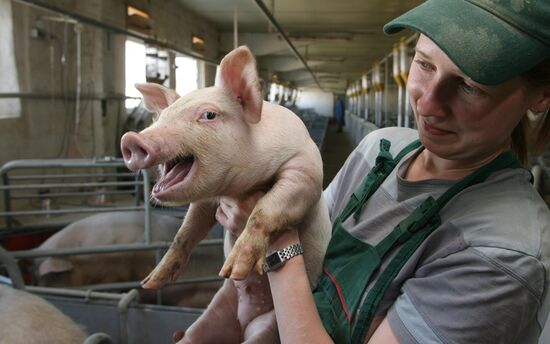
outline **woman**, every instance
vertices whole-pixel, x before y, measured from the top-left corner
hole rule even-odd
[[[546,1],[468,0],[431,0],[387,24],[384,29],[389,34],[409,27],[420,33],[407,86],[419,131],[403,128],[385,128],[369,134],[350,156],[325,193],[333,224],[333,236],[326,255],[324,273],[312,296],[301,255],[289,259],[280,269],[268,272],[281,340],[286,343],[536,343],[550,307],[549,281],[550,255],[550,214],[547,206],[532,187],[529,172],[521,168],[518,159],[525,163],[527,111],[539,114],[538,146],[543,147],[548,142],[550,97],[550,3]],[[254,198],[240,204],[221,204],[217,219],[227,226],[242,227]],[[270,246],[274,251],[300,242],[295,231],[288,231]],[[384,174],[376,186],[377,175]]]

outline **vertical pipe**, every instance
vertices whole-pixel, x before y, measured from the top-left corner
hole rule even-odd
[[[411,107],[409,101],[409,97],[407,87],[406,87],[408,79],[408,71],[410,63],[409,58],[408,45],[405,39],[402,38],[399,46],[400,62],[400,75],[403,85],[403,94],[404,118],[405,119],[404,124],[405,127],[411,127],[410,121],[411,111]]]
[[[80,24],[76,23],[74,25],[74,29],[76,36],[76,89],[75,112],[75,137],[77,137],[79,132],[80,120],[81,115],[80,112],[80,105],[81,83],[81,38],[82,28]]]
[[[366,120],[368,120],[368,110],[369,104],[368,99],[369,87],[367,74],[366,74],[361,77],[362,90],[362,96],[364,100],[364,111],[362,115],[362,117]]]
[[[12,281],[13,286],[17,289],[24,290],[25,286],[23,278],[20,270],[15,259],[10,255],[10,253],[5,250],[0,245],[0,263],[5,264],[8,274]]]
[[[4,211],[7,213],[11,212],[11,195],[10,190],[11,189],[7,188],[4,191]],[[3,170],[2,175],[3,186],[7,186],[9,185],[9,181],[8,172]],[[8,229],[12,227],[13,222],[13,218],[12,217],[8,215],[6,218],[6,226]]]
[[[238,15],[237,4],[235,4],[234,7],[233,27],[234,41],[234,48],[237,48],[238,46]]]
[[[128,343],[128,332],[127,315],[128,307],[131,302],[139,296],[137,289],[132,289],[121,298],[118,304],[119,314],[119,320],[120,342],[124,344]]]
[[[409,100],[408,88],[407,90],[406,86],[404,91],[405,97],[405,121],[404,126],[407,127],[411,127],[410,121],[411,111],[411,106]]]
[[[375,87],[375,125],[380,128],[382,124],[382,84],[380,72],[380,62],[375,62],[373,69],[373,76],[372,74],[374,89]]]
[[[150,193],[150,184],[149,175],[147,170],[143,170],[143,188],[144,200],[143,198],[144,206],[144,214],[145,218],[144,225],[144,240],[146,244],[150,244],[152,240],[151,229],[151,207],[149,195]]]
[[[399,53],[398,46],[395,44],[392,52],[393,70],[393,77],[397,85],[398,100],[397,107],[397,126],[400,127],[403,125],[402,92],[402,84],[400,76],[400,68]]]
[[[388,64],[389,59],[385,59],[384,62],[384,84],[382,89],[383,95],[383,104],[384,122],[383,127],[388,126],[389,122],[388,107],[388,93],[389,73],[389,69]]]

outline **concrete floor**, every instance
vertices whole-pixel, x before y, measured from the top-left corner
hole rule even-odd
[[[355,147],[351,139],[345,131],[338,133],[337,128],[335,123],[329,123],[326,134],[324,148],[322,152],[322,155],[324,167],[324,180],[323,187],[325,188],[335,176],[351,152]]]

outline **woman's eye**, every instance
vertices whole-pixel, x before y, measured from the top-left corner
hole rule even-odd
[[[416,63],[420,66],[421,69],[427,70],[431,70],[432,68],[430,64],[418,59],[416,59],[415,62]]]
[[[212,120],[216,118],[217,114],[214,112],[210,111],[206,111],[201,115],[200,119],[205,120]]]
[[[480,89],[467,83],[468,82],[463,82],[461,83],[461,87],[466,93],[475,95],[477,94],[481,94],[482,92]]]

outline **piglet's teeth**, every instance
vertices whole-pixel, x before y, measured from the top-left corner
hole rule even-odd
[[[153,193],[158,193],[184,180],[187,175],[191,169],[193,165],[194,159],[179,162],[172,167],[163,177],[163,178],[156,183],[153,189]]]

